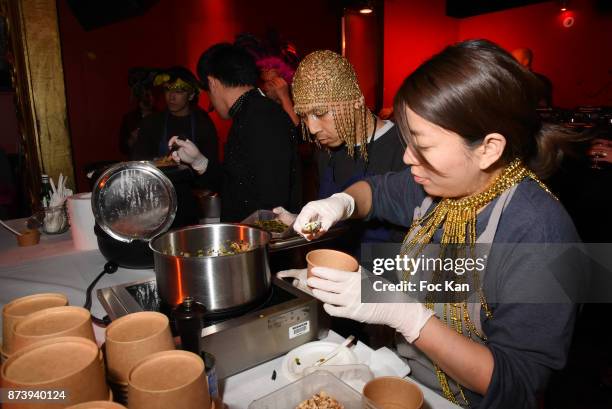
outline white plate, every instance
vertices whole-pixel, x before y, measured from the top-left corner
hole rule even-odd
[[[303,345],[294,349],[287,353],[282,363],[281,370],[284,376],[291,382],[295,381],[301,378],[305,369],[312,366],[319,361],[341,344],[332,342],[320,341],[315,341]],[[321,366],[322,370],[327,365],[342,365],[355,364],[359,363],[357,357],[353,351],[347,347],[343,347],[336,356],[331,359]],[[297,363],[296,358],[299,358],[299,366]]]

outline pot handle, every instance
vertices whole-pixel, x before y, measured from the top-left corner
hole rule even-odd
[[[92,298],[92,292],[96,285],[102,277],[106,274],[112,274],[116,272],[118,268],[117,264],[111,261],[109,261],[104,265],[104,269],[92,282],[88,287],[86,291],[86,299],[85,303],[83,307],[91,312]],[[105,317],[101,319],[91,315],[91,318],[94,324],[102,327],[106,327],[110,322],[109,318]]]

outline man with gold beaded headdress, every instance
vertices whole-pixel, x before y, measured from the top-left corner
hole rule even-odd
[[[327,50],[321,50],[309,54],[300,62],[293,79],[292,88],[295,112],[300,116],[303,136],[316,143],[319,148],[315,153],[319,176],[319,198],[325,198],[341,191],[353,183],[367,176],[402,170],[407,166],[402,161],[403,147],[397,129],[392,122],[380,119],[369,110],[359,86],[355,72],[349,61],[337,53]],[[397,229],[398,234],[393,235],[393,225],[372,224],[367,226],[360,234],[360,241],[401,241],[401,230]],[[285,222],[292,223],[292,217],[283,212],[283,209],[276,209],[277,213],[282,214]]]

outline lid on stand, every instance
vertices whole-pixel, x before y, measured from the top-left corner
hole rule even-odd
[[[171,225],[175,217],[177,209],[177,201],[175,189],[169,178],[160,170],[148,162],[138,161],[120,163],[109,168],[100,175],[94,186],[92,196],[92,207],[96,222],[108,235],[122,242],[130,242],[137,239],[147,241],[168,229]]]

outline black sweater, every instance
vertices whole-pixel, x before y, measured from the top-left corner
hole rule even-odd
[[[297,148],[297,141],[295,129],[289,117],[278,104],[261,94],[258,89],[253,89],[238,99],[230,111],[232,122],[225,148],[224,177],[222,192],[222,208],[221,217],[222,221],[235,222],[240,221],[258,209],[271,209],[277,206],[282,206],[289,210],[295,210],[299,204],[300,181],[298,173]]]

